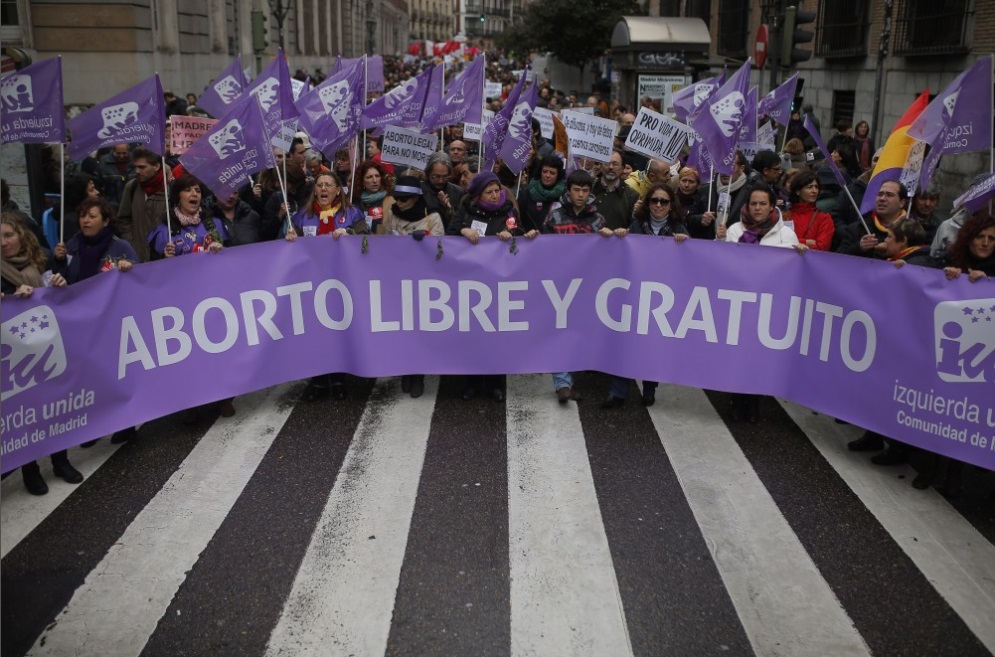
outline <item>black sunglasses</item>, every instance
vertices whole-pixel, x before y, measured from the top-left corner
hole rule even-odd
[[[653,197],[653,198],[648,199],[648,203],[651,204],[668,205],[672,202],[669,199]]]

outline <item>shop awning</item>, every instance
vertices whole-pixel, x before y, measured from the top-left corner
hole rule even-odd
[[[613,30],[611,46],[613,52],[641,51],[654,51],[667,52],[684,51],[689,53],[708,52],[710,48],[711,38],[708,27],[702,19],[685,17],[622,17]]]

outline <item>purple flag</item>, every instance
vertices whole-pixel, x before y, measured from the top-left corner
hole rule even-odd
[[[839,185],[844,188],[847,184],[845,178],[836,165],[823,140],[819,131],[811,121],[811,116],[807,113],[803,120],[803,126],[810,134],[820,150]]]
[[[995,173],[988,176],[981,181],[967,189],[963,194],[954,201],[953,206],[956,208],[961,206],[965,207],[973,213],[979,210],[991,199],[995,196]]]
[[[732,175],[735,159],[735,147],[741,125],[747,110],[746,106],[751,60],[747,60],[739,70],[709,98],[703,102],[691,120],[691,125],[702,138],[711,158],[716,173]]]
[[[944,154],[957,153],[990,149],[992,145],[992,128],[993,86],[991,70],[993,55],[978,59],[973,65],[963,72],[935,98],[910,126],[907,132],[908,136],[928,143],[931,147],[930,156],[933,166],[924,166],[920,180],[920,186],[926,187],[940,157]]]
[[[941,271],[815,252],[800,257],[790,249],[767,248],[763,254],[734,244],[692,239],[678,246],[670,239],[633,235],[620,240],[571,235],[519,242],[516,256],[496,237],[483,237],[476,246],[459,237],[443,237],[445,256],[438,258],[436,241],[370,235],[365,253],[359,237],[268,242],[237,247],[216,256],[192,255],[101,274],[64,289],[40,288],[28,299],[4,298],[0,314],[3,470],[9,470],[61,449],[184,409],[330,371],[376,377],[408,374],[491,374],[596,370],[620,376],[719,390],[782,396],[817,411],[919,447],[995,470],[992,350],[995,346],[995,301],[986,282],[946,281]],[[421,298],[432,305],[405,321]]]
[[[427,71],[403,81],[386,94],[368,105],[363,111],[360,123],[362,129],[391,125],[400,126],[406,117],[409,107],[413,104],[418,106],[416,121],[420,118],[420,111],[424,101],[424,97],[427,86]]]
[[[538,92],[537,85],[533,84],[525,94],[518,101],[512,111],[500,153],[501,158],[509,169],[517,175],[527,166],[532,149],[532,118],[534,109],[538,101]]]
[[[434,131],[446,126],[453,125],[463,122],[481,123],[485,65],[486,57],[481,54],[450,84],[449,90],[440,106],[430,115],[426,112],[423,121],[423,126],[426,131]]]
[[[331,156],[351,139],[358,130],[365,100],[365,93],[363,89],[363,67],[360,61],[328,78],[311,92],[303,96],[298,102],[298,109],[300,113],[300,126],[311,138],[313,145],[321,151]]]
[[[65,113],[63,97],[61,58],[55,57],[34,64],[5,76],[0,83],[0,95],[2,99],[2,112],[0,116],[0,143],[61,143],[65,141]]]
[[[697,170],[701,176],[711,176],[713,164],[703,141],[697,134],[696,137],[690,149],[686,165]]]
[[[102,103],[98,104],[70,121],[68,126],[73,139],[68,148],[69,156],[75,160],[81,160],[89,153],[100,148],[121,143],[142,143],[155,153],[162,155],[165,150],[165,110],[162,87],[158,75],[155,75]]]
[[[787,125],[790,119],[791,108],[797,88],[798,74],[796,73],[761,99],[758,106],[758,114],[773,119],[783,125]]]
[[[234,101],[240,97],[247,84],[243,74],[240,56],[236,56],[230,65],[207,87],[198,100],[199,107],[214,117],[221,117],[225,115]]]
[[[268,133],[273,134],[278,131],[280,122],[297,118],[298,112],[293,99],[293,91],[286,59],[281,48],[273,60],[256,78],[248,88],[246,92],[257,97],[264,113]]]
[[[367,81],[367,93],[383,92],[385,89],[385,84],[383,66],[383,57],[380,55],[372,55],[367,57],[366,79]],[[332,72],[333,75],[336,74],[362,60],[362,58],[343,58],[340,56],[337,60]]]
[[[427,71],[420,74],[426,76],[427,85],[422,100],[422,105],[416,117],[413,106],[410,111],[405,113],[404,122],[400,127],[407,127],[420,130],[424,132],[432,132],[424,127],[424,121],[426,117],[433,116],[438,110],[443,101],[444,95],[445,65],[443,64],[434,65]]]
[[[673,107],[674,115],[681,121],[687,123],[694,110],[702,105],[724,82],[724,74],[701,80],[680,90],[673,95]]]
[[[740,129],[738,142],[742,143],[749,143],[756,142],[757,132],[758,104],[757,106],[758,87],[752,87],[747,95],[742,122]]]
[[[233,104],[229,111],[213,128],[194,143],[179,159],[185,169],[204,183],[220,199],[226,199],[243,185],[254,172],[275,166],[275,161],[261,107],[256,96],[247,94]]]
[[[516,107],[527,77],[528,67],[522,73],[519,80],[508,96],[501,110],[496,113],[492,121],[485,126],[481,139],[481,145],[484,157],[484,170],[491,170],[501,151],[508,129],[512,114]]]

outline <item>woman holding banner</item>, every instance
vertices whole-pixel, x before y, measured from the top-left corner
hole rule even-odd
[[[524,223],[537,229],[543,225],[553,204],[559,200],[566,191],[565,180],[565,170],[563,161],[555,155],[547,155],[541,159],[535,175],[529,180],[528,184],[522,187],[518,197],[518,206]]]
[[[978,214],[965,221],[948,253],[949,265],[943,269],[948,279],[956,278],[967,272],[969,281],[975,282],[995,275],[995,218]]]
[[[486,171],[478,174],[474,177],[458,207],[454,221],[459,227],[459,233],[475,246],[481,237],[497,236],[501,241],[508,241],[519,235],[533,240],[540,232],[529,219],[529,226],[523,227],[516,209],[506,188],[502,186],[496,173]],[[466,376],[466,386],[462,395],[464,400],[470,400],[480,392],[488,394],[496,401],[504,401],[503,375]]]
[[[675,208],[680,210],[682,222],[686,225],[690,216],[694,216],[699,225],[701,221],[701,216],[707,209],[705,202],[700,193],[700,173],[693,167],[685,167],[680,170],[676,191]]]
[[[11,294],[23,299],[33,295],[34,289],[45,285],[41,271],[45,271],[47,258],[34,234],[16,213],[5,211],[0,217],[0,254],[2,258],[2,274],[0,278],[0,293],[4,296]],[[62,450],[51,455],[54,474],[70,484],[77,484],[83,481],[83,475],[70,464],[66,450]],[[37,463],[33,461],[21,467],[24,484],[30,494],[39,496],[48,493],[48,488]],[[51,285],[64,286],[66,282],[62,276],[56,274],[52,278]]]
[[[785,225],[781,212],[776,206],[776,194],[766,184],[748,188],[748,200],[741,212],[738,222],[728,227],[720,224],[717,228],[717,239],[738,243],[794,248],[800,254],[809,249],[806,245],[800,244],[794,231]],[[760,395],[750,394],[734,394],[733,417],[737,422],[747,418],[752,423],[758,423],[760,419]]]
[[[375,234],[381,234],[380,228],[384,219],[389,187],[389,179],[386,171],[381,164],[368,160],[359,165],[353,187],[354,191],[353,202],[357,204],[363,215],[370,233]]]
[[[816,205],[820,192],[819,176],[813,171],[801,171],[790,180],[790,208],[784,217],[793,229],[798,241],[813,250],[830,251],[835,231],[835,225],[830,214],[819,209]]]
[[[209,251],[215,253],[220,251],[230,239],[223,224],[217,221],[203,210],[201,203],[203,197],[201,183],[192,175],[182,175],[171,184],[168,202],[174,214],[169,226],[164,223],[158,225],[148,236],[153,260],[176,257],[190,253]]]
[[[329,235],[336,240],[349,233],[358,234],[368,234],[369,230],[363,215],[358,208],[350,204],[338,177],[333,172],[323,172],[316,177],[311,194],[306,203],[291,219],[292,225],[286,233],[285,238],[289,241],[295,241],[298,236],[311,237]],[[345,383],[345,375],[340,373],[313,376],[302,396],[303,400],[309,402],[315,401],[331,394],[336,400],[345,400],[348,395]]]

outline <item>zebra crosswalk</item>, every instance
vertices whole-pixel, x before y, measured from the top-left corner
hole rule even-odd
[[[137,441],[119,448],[105,441],[69,455],[88,479],[75,488],[51,479],[47,497],[30,497],[16,473],[3,481],[0,496],[2,655],[260,655],[445,655],[581,656],[719,655],[936,655],[992,657],[995,650],[995,531],[991,473],[969,471],[968,496],[954,504],[935,491],[912,490],[907,467],[877,468],[845,446],[859,431],[791,403],[765,398],[761,425],[732,422],[728,395],[662,384],[656,405],[603,410],[597,406],[607,378],[592,374],[578,378],[586,401],[557,405],[548,375],[508,376],[506,402],[461,400],[458,377],[427,377],[425,395],[415,400],[400,391],[398,379],[353,380],[349,400],[298,404],[299,384],[287,384],[239,397],[236,416],[183,426],[175,415],[143,425]]]

